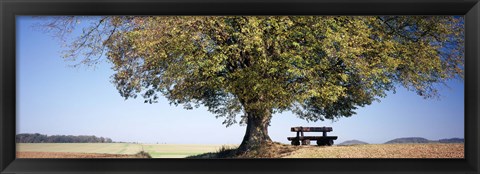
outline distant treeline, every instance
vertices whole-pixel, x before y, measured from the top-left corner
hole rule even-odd
[[[68,135],[55,135],[49,136],[37,133],[33,134],[29,133],[24,133],[26,134],[17,134],[16,137],[16,143],[113,143],[112,139],[108,138],[92,136],[82,135],[78,136]]]

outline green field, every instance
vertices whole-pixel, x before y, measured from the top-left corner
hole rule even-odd
[[[17,151],[22,152],[63,152],[86,153],[95,153],[118,154],[135,154],[141,151],[142,149],[150,154],[154,158],[182,158],[193,155],[196,155],[209,152],[216,152],[223,145],[208,145],[186,144],[141,144],[119,143],[17,143]],[[229,145],[229,147],[233,147],[236,145]]]

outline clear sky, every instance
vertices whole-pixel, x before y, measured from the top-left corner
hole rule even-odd
[[[204,107],[191,110],[184,110],[182,106],[169,105],[168,101],[162,97],[157,104],[145,104],[142,98],[124,100],[111,82],[111,76],[114,72],[110,69],[111,63],[103,62],[94,68],[90,67],[72,68],[71,63],[63,60],[60,52],[64,49],[58,41],[47,34],[33,29],[32,25],[38,22],[42,19],[25,17],[17,17],[17,58],[17,133],[38,133],[50,135],[92,135],[112,138],[115,141],[140,142],[144,143],[195,144],[239,144],[243,138],[246,126],[233,125],[227,128],[222,124],[223,118],[218,119]],[[402,137],[422,137],[433,140],[445,138],[464,137],[464,80],[452,80],[447,83],[448,87],[440,86],[439,91],[441,95],[439,99],[424,99],[415,93],[398,86],[396,94],[391,93],[379,102],[375,102],[371,105],[358,109],[356,115],[348,118],[342,118],[334,122],[330,120],[315,122],[308,122],[298,118],[290,112],[274,115],[269,128],[269,134],[273,141],[288,143],[287,136],[294,136],[295,132],[290,132],[290,127],[297,126],[332,126],[334,131],[328,134],[338,136],[336,143],[354,139],[372,143],[383,143],[392,139]],[[321,133],[305,133],[309,135],[321,135]]]

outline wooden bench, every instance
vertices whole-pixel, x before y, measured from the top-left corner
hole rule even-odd
[[[317,145],[321,146],[326,145],[330,146],[334,144],[333,140],[335,140],[339,137],[335,136],[327,136],[327,132],[329,132],[333,131],[332,127],[292,127],[290,132],[296,132],[296,137],[287,137],[288,140],[291,141],[291,144],[296,146],[300,145],[300,141],[302,145],[309,145],[311,140],[317,141]],[[323,132],[323,136],[304,136],[304,132]]]

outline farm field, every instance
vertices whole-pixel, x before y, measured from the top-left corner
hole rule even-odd
[[[17,158],[147,158],[142,156],[127,154],[116,154],[88,153],[83,153],[63,152],[17,152],[16,155]]]
[[[17,146],[17,158],[136,158],[135,154],[143,150],[148,153],[154,158],[183,158],[195,155],[218,152],[222,145],[175,144],[139,144],[117,143],[19,143]],[[464,143],[452,143],[448,144],[436,143],[429,143],[427,144],[368,144],[364,145],[332,146],[301,146],[279,145],[275,148],[286,148],[290,150],[273,149],[267,150],[276,154],[268,158],[367,158],[464,158]],[[226,147],[235,148],[237,145],[229,145]]]
[[[27,154],[22,152],[37,152],[44,153],[42,152],[63,153],[72,153],[105,154],[110,154],[133,155],[143,150],[150,154],[154,158],[183,158],[188,156],[217,151],[222,145],[200,145],[178,144],[142,144],[120,143],[17,143],[17,152],[24,153],[18,157],[21,158],[30,158]],[[35,154],[29,153],[32,155],[39,156]],[[116,157],[114,156],[105,156],[108,157]]]
[[[284,158],[464,158],[464,143],[451,143],[447,144],[437,143],[428,143],[426,144],[374,144],[358,145],[338,146],[326,147],[304,146]]]

